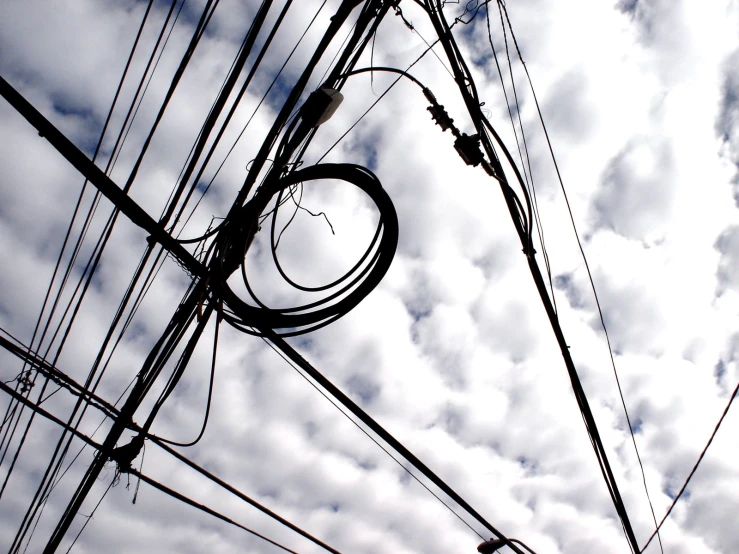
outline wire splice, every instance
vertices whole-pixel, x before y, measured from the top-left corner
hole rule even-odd
[[[466,164],[472,166],[480,165],[480,163],[484,161],[484,156],[480,148],[480,138],[478,134],[472,135],[463,134],[457,137],[454,144],[455,149]]]

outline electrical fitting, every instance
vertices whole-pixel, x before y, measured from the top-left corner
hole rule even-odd
[[[318,88],[308,98],[301,109],[300,115],[303,123],[309,127],[314,128],[318,127],[330,119],[343,101],[343,95],[337,90],[329,88]]]
[[[427,109],[431,115],[435,123],[440,126],[443,132],[451,128],[454,135],[459,137],[459,132],[456,128],[453,123],[454,120],[448,115],[443,105],[440,105],[429,88],[423,87],[423,93],[426,98],[431,104]]]
[[[480,148],[480,139],[479,135],[469,135],[463,134],[455,140],[454,146],[460,156],[467,165],[476,166],[484,161],[484,156]]]

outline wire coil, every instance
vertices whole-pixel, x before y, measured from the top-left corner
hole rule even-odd
[[[398,236],[398,217],[391,200],[378,179],[369,169],[353,164],[319,164],[297,170],[265,182],[250,201],[245,204],[223,227],[213,248],[213,260],[210,286],[212,293],[223,302],[223,318],[233,326],[249,334],[260,335],[264,329],[273,330],[282,336],[295,336],[321,328],[348,313],[377,286],[389,268],[397,248]],[[297,290],[312,293],[325,293],[319,300],[288,308],[270,308],[257,297],[249,283],[245,260],[259,228],[260,218],[276,196],[277,207],[286,190],[295,185],[320,182],[326,180],[343,181],[359,188],[373,201],[379,212],[379,218],[374,236],[365,252],[349,271],[331,283],[314,287],[302,286],[289,277],[281,266],[276,253],[275,231],[276,209],[272,212],[271,237],[271,252],[278,272],[287,283]],[[242,299],[228,284],[229,277],[240,268],[249,300]]]

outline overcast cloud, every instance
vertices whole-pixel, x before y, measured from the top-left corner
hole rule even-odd
[[[661,519],[707,441],[739,378],[739,8],[735,1],[643,0],[617,2],[515,0],[507,5],[518,43],[530,71],[601,303],[657,520]],[[401,236],[393,264],[381,284],[350,314],[321,330],[290,342],[506,535],[520,539],[540,554],[629,552],[575,403],[562,360],[497,183],[478,168],[466,167],[453,148],[453,137],[432,123],[421,89],[403,79],[324,160],[367,165],[378,175],[398,211]],[[472,553],[481,540],[261,341],[223,325],[220,334],[212,411],[205,437],[185,455],[343,553]],[[5,0],[0,8],[0,74],[91,157],[147,3],[134,0]],[[513,61],[513,72],[551,268],[558,313],[640,544],[655,528],[587,276],[522,66]],[[0,113],[0,326],[28,345],[83,178],[3,99]],[[86,522],[116,473],[113,463],[102,474],[61,547],[66,550],[84,523],[88,524],[71,552],[277,552],[272,546],[141,484],[123,475]],[[161,122],[130,195],[158,218],[259,3],[254,0],[223,0]],[[662,529],[662,543],[669,554],[727,554],[739,551],[739,411],[731,410],[686,493]],[[303,206],[330,219],[300,213],[279,247],[287,271],[311,285],[330,281],[351,265],[371,238],[377,217],[369,202],[354,190],[306,185]],[[121,216],[57,366],[83,382],[146,246],[146,234]],[[340,2],[329,0],[187,225],[176,229],[189,238],[205,232],[213,217],[224,217],[287,92],[309,58]],[[189,276],[168,258],[110,364],[97,392],[112,403],[124,392],[185,292]],[[318,552],[316,547],[209,482],[148,442],[142,472],[299,552]],[[58,440],[60,428],[37,417],[0,502],[0,548],[9,548]],[[204,0],[186,1],[111,177],[123,186],[197,22]],[[179,387],[160,413],[151,432],[180,442],[195,438],[205,410],[214,330],[210,324]],[[318,7],[318,0],[295,2],[202,179],[207,184]],[[513,154],[518,154],[481,10],[471,25],[454,27],[490,118]],[[374,64],[405,68],[423,52],[434,31],[419,5],[407,0],[399,3],[414,32],[390,11],[373,46]],[[307,150],[306,165],[315,163],[395,79],[387,75],[350,77],[342,106]],[[171,2],[156,0],[97,163],[104,167]],[[432,90],[464,133],[473,130],[455,83],[437,58],[428,53],[410,72]],[[93,455],[88,447],[54,488],[27,550],[41,551]],[[276,284],[266,233],[260,233],[250,263],[255,288],[268,304],[287,306],[302,298]],[[75,284],[113,206],[102,199],[71,279]],[[110,423],[90,409],[80,428],[101,442]],[[75,400],[63,389],[43,405],[64,420]],[[343,28],[306,89],[316,88],[352,22]],[[0,380],[12,381],[22,368],[16,359],[0,351]],[[491,7],[493,41],[503,63],[506,51],[498,11]],[[449,21],[464,10],[464,2],[445,7]],[[18,435],[0,469],[5,478]],[[275,2],[267,22],[275,21],[283,2]],[[144,421],[151,399],[137,413],[136,422]],[[487,538],[489,534],[460,512],[465,521]],[[510,75],[503,77],[512,102]],[[646,552],[660,552],[656,539]]]

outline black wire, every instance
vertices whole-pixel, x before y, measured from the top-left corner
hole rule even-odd
[[[252,21],[232,69],[221,91],[218,95],[207,118],[188,165],[161,221],[162,225],[167,225],[194,171],[201,154],[222,111],[250,54],[271,6],[273,0],[263,0]],[[200,170],[196,175],[179,211],[175,216],[171,226],[175,226],[197,186],[199,180],[224,131],[257,70],[261,61],[292,3],[292,0],[287,0],[284,5],[265,42],[253,63],[248,75],[214,141],[208,154],[202,164]]]
[[[43,513],[52,493],[56,487],[62,480],[88,446],[92,445],[92,441],[90,440],[84,443],[80,449],[69,463],[64,471],[57,478],[55,473],[53,477],[53,482],[40,503],[41,507],[36,517],[26,545],[26,551],[30,544],[36,529],[41,519]],[[113,404],[113,414],[119,413],[117,409],[115,408],[122,399],[125,394],[133,385],[136,378],[134,377]],[[93,438],[109,417],[104,417],[97,426],[91,435]],[[72,430],[78,438],[82,438],[78,430]],[[104,402],[99,397],[95,397],[95,402],[100,403]],[[99,445],[93,445],[96,449]]]
[[[739,382],[730,396],[727,404],[713,431],[706,444],[677,495],[676,495],[666,513],[657,526],[655,530],[641,549],[640,553],[646,549],[656,534],[659,537],[659,530],[662,526],[672,511],[674,507],[686,489],[690,481],[697,470],[706,453],[728,412],[735,398],[739,392]]]
[[[397,70],[393,68],[383,68],[383,70],[391,70],[400,74],[355,122],[350,126],[348,130],[341,135],[321,157],[317,160],[317,164],[327,157],[330,152],[358,125],[361,121],[385,96],[404,76],[408,77],[415,82],[420,84],[417,80],[411,77],[407,72],[423,58],[429,51],[433,51],[433,47],[439,40],[437,39],[415,60],[404,70]],[[372,68],[364,68],[360,70],[350,72],[343,74],[347,77],[355,73],[359,73],[372,70]]]
[[[166,486],[143,474],[134,468],[130,468],[128,472],[136,476],[141,480],[160,491],[179,501],[196,508],[223,521],[241,529],[285,551],[293,554],[297,554],[296,552],[279,543],[278,543],[259,533],[238,523],[222,514],[181,494]]]
[[[194,49],[202,35],[202,30],[209,20],[219,0],[216,0],[210,12],[208,10],[213,2],[213,0],[209,0],[207,4],[189,47],[176,73],[162,107],[145,143],[141,153],[124,188],[125,192],[129,189],[134,179],[141,161],[159,121],[172,93],[178,82],[191,56]],[[119,212],[116,208],[112,217],[109,221],[110,225],[108,227],[98,251],[92,266],[92,270],[88,273],[88,277],[83,290],[82,297],[89,286],[95,268],[98,264],[103,250],[112,230],[112,226]],[[79,302],[74,310],[66,331],[63,336],[62,345],[64,344],[80,306]],[[41,491],[52,468],[54,458],[53,459],[43,479],[39,489],[29,510],[35,511],[33,504]],[[56,457],[64,437],[63,435],[53,456]],[[28,512],[21,526],[22,529],[29,514]],[[19,529],[19,533],[23,535],[26,532]],[[56,356],[58,357],[61,349],[61,344]],[[20,546],[19,542],[15,540],[14,544],[16,543]],[[59,470],[55,468],[54,473]],[[64,450],[65,454],[68,446]],[[60,463],[64,456],[63,453]],[[74,418],[74,412],[71,417]],[[61,467],[57,464],[57,468]],[[173,2],[172,7],[175,7]],[[17,534],[16,539],[19,539]]]
[[[282,330],[283,336],[292,336],[320,328],[337,319],[349,311],[377,285],[389,267],[397,245],[398,235],[397,213],[388,195],[375,175],[365,168],[350,164],[320,164],[297,170],[265,183],[250,202],[232,216],[216,243],[213,256],[214,263],[211,284],[227,309],[237,314],[239,318],[233,318],[224,310],[224,319],[241,330],[251,332],[245,328],[269,327]],[[299,290],[327,293],[325,297],[299,306],[288,308],[267,308],[251,288],[245,266],[245,256],[253,241],[261,215],[279,193],[300,182],[323,181],[328,179],[342,180],[359,188],[375,203],[380,214],[375,234],[365,252],[351,269],[329,284],[316,287],[305,287],[293,281],[281,270],[283,279]],[[246,290],[256,306],[240,298],[228,283],[229,276],[240,268]],[[272,220],[272,241],[273,246],[275,219]],[[279,261],[275,260],[279,272]]]
[[[343,74],[342,77],[347,77],[363,73],[370,72],[371,74],[375,72],[389,72],[399,74],[411,80],[423,89],[427,89],[421,82],[406,71],[397,68],[371,65],[372,66],[353,70]]]
[[[84,224],[83,229],[75,247],[74,251],[61,285],[53,310],[57,309],[56,308],[56,303],[60,297],[61,293],[63,289],[67,279],[76,260],[77,256],[80,250],[82,242],[87,232],[92,216],[95,212],[99,198],[99,192],[97,192],[90,211]],[[102,241],[103,239],[101,236],[101,240],[97,244],[84,271],[83,271],[79,282],[76,289],[72,296],[72,299],[76,296],[80,286],[82,283],[84,278],[87,277],[89,285],[89,278],[90,280],[97,264],[96,257],[99,252],[99,250],[103,245]],[[159,35],[158,39],[155,46],[153,50],[146,69],[144,72],[133,101],[135,103],[136,98],[141,90],[142,85],[157,49],[172,13],[173,10],[176,3],[177,2],[173,1],[168,14],[162,26],[162,30]],[[47,356],[50,351],[52,345],[56,337],[59,332],[68,312],[71,305],[72,300],[70,300],[70,303],[62,316],[57,330],[54,334],[47,349]],[[121,138],[123,131],[120,132],[113,150],[114,153],[119,144],[122,146],[125,142],[126,135]],[[106,172],[109,173],[111,172],[115,164],[115,160],[111,155],[111,159],[109,159],[108,164],[106,168]],[[81,295],[77,302],[78,308],[83,299],[86,293],[87,287],[83,287]],[[106,226],[105,230],[103,232],[103,237],[105,234],[110,227],[113,221],[113,216],[111,215]],[[61,352],[62,344],[59,348],[55,357],[55,361]],[[128,113],[126,117],[126,122],[131,115],[131,109],[130,107]],[[74,315],[72,319],[67,326],[69,330],[74,320]],[[125,77],[125,71],[124,74],[119,85],[119,88],[121,86]],[[167,41],[165,40],[164,46],[166,47]],[[156,64],[153,69],[156,70]],[[125,120],[123,126],[125,129]],[[53,457],[51,463],[49,464],[53,464]],[[145,95],[146,90],[145,88],[144,93]],[[41,485],[43,487],[43,480]],[[181,4],[180,8],[181,10],[182,6]],[[177,19],[175,18],[175,24]],[[76,314],[76,310],[74,313]],[[171,35],[171,29],[170,32]],[[161,58],[161,52],[160,55]],[[157,62],[158,65],[158,59]],[[81,415],[80,418],[81,421]],[[61,464],[61,458],[60,461]]]
[[[20,440],[0,489],[0,499],[5,490],[11,476],[29,433],[33,422],[35,418],[36,412],[32,412],[30,415]],[[11,442],[21,420],[23,412],[24,404],[16,420],[6,447],[6,451],[0,459],[1,464],[10,447]],[[49,381],[45,380],[40,390],[36,403],[38,405],[48,385]]]
[[[500,16],[504,35],[506,54],[511,82],[526,158],[525,163],[514,120],[496,51],[492,39],[489,8],[486,8],[486,17],[488,37],[502,88],[521,163],[526,181],[530,188],[530,194],[532,201],[532,210],[537,229],[537,233],[541,244],[543,257],[550,288],[552,302],[556,313],[557,308],[548,253],[545,244],[543,226],[540,218],[530,159],[522,120],[521,122],[520,110],[508,47],[507,35],[503,21],[502,12]],[[527,175],[527,165],[528,167],[528,178]]]
[[[153,435],[147,435],[149,439],[165,451],[174,457],[210,480],[275,520],[316,544],[322,548],[334,554],[341,554],[336,550],[318,539],[244,494],[167,445],[164,440]],[[65,423],[37,406],[29,406],[36,412],[65,428]],[[84,444],[77,457],[89,444],[100,450],[100,445],[78,431],[74,431],[75,436],[83,440]],[[4,384],[0,383],[0,389],[12,394],[12,390]],[[93,437],[105,421],[104,418],[93,433]],[[114,404],[118,404],[123,397],[124,392]],[[75,458],[66,469],[68,470],[77,458]],[[139,428],[133,425],[134,430],[143,431]],[[44,501],[48,500],[48,497]]]
[[[65,554],[69,554],[76,543],[86,528],[89,523],[92,519],[97,510],[110,490],[114,485],[117,480],[113,479],[108,486],[103,494],[99,500],[96,504],[89,516],[86,516],[86,520],[70,545]],[[24,550],[24,554],[27,549],[30,542],[29,542]]]
[[[517,230],[525,251],[530,269],[562,353],[574,393],[608,490],[625,532],[629,546],[634,552],[638,552],[638,545],[626,509],[611,468],[593,415],[570,353],[540,270],[530,250],[531,240],[530,233],[526,234],[523,228],[517,225]],[[436,0],[439,9],[431,10],[433,0],[426,0],[430,13],[438,14],[438,17],[430,17],[450,61],[453,60],[456,79],[469,112],[478,130],[484,126],[501,142],[491,125],[482,114],[473,78],[447,23],[440,9],[441,4]],[[492,145],[483,139],[483,145],[495,164],[493,168],[495,172],[502,174],[502,169],[497,159],[493,159]],[[504,185],[502,189],[512,215],[517,211],[513,199]],[[504,151],[510,160],[510,155],[503,146]],[[480,136],[485,134],[480,130]]]
[[[162,27],[142,75],[141,79],[134,94],[131,104],[123,123],[121,132],[115,144],[109,162],[110,172],[117,162],[142,105],[148,91],[154,75],[158,68],[171,36],[178,21],[186,0],[182,0],[169,31],[165,37],[166,28],[178,0],[173,0],[170,9]],[[164,40],[161,50],[159,50],[159,45],[164,36]]]
[[[306,375],[288,358],[270,342],[262,336],[263,341],[302,377],[307,382],[337,409],[346,418],[381,449],[399,466],[442,504],[457,518],[466,526],[482,539],[485,540],[484,536],[482,535],[463,518],[446,502],[422,481],[372,435],[345,411],[327,394],[319,387]]]
[[[193,446],[199,442],[203,436],[206,429],[209,417],[214,387],[214,381],[216,365],[216,359],[218,343],[219,328],[222,317],[219,315],[216,319],[215,325],[212,358],[210,375],[205,413],[202,425],[198,434],[194,440],[184,443],[162,438],[163,437],[157,437],[160,441],[174,446],[187,447]]]
[[[653,506],[646,481],[645,472],[626,405],[616,366],[612,348],[604,317],[588,261],[576,227],[572,210],[563,182],[560,170],[554,154],[553,147],[544,121],[542,112],[535,92],[530,74],[524,61],[513,31],[504,1],[498,0],[499,6],[501,6],[506,18],[517,53],[526,74],[551,156],[565,201],[572,226],[587,273],[606,340],[610,359],[620,398],[641,472],[644,488],[656,528],[655,532],[658,536],[661,551],[664,552]]]
[[[164,443],[160,438],[149,434],[147,438],[171,455],[211,481],[263,513],[278,522],[299,534],[325,550],[334,554],[340,554],[337,550],[326,544],[299,527],[275,513],[226,482],[221,479]]]
[[[42,306],[29,346],[29,354],[37,333],[58,271],[83,197],[86,189],[87,182],[85,179],[59,254]],[[150,0],[143,17],[116,91],[93,156],[93,160],[98,156],[106,131],[119,96],[125,79],[152,5],[152,1]],[[47,318],[47,322],[39,342],[39,349],[43,341],[62,293],[73,262],[71,260],[61,284],[55,301]],[[20,453],[33,420],[32,415],[20,443],[18,449],[0,490],[0,498],[5,488],[15,466],[15,461]],[[23,412],[23,406],[18,414],[18,418],[10,436],[11,441]],[[35,375],[32,386],[37,382]]]
[[[28,348],[30,354],[48,301],[71,233],[83,197],[86,190],[87,179],[83,184],[59,253],[42,305]],[[109,123],[131,63],[154,0],[150,0],[148,4],[132,47],[121,78],[117,88],[92,158],[94,163],[100,150]],[[54,309],[63,291],[67,276],[74,262],[71,261],[57,295],[57,299],[48,317],[48,322],[39,341],[39,349],[54,313]]]
[[[471,516],[492,533],[501,538],[505,537],[442,479],[427,466],[397,439],[384,428],[311,364],[280,336],[268,329],[262,329],[261,333],[265,337],[295,363],[299,367],[363,423],[404,458],[455,502]],[[519,554],[523,554],[514,546],[510,547]]]
[[[327,0],[324,0],[282,65],[245,124],[217,169],[188,215],[183,224],[183,229],[190,220],[206,194],[210,189],[213,183],[238,143],[259,109],[276,83],[295,52],[326,4]],[[199,242],[216,234],[220,230],[221,224],[201,236],[190,239],[178,239],[182,244]]]

